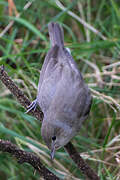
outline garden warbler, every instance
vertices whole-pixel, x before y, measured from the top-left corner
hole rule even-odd
[[[44,114],[44,118],[42,123],[41,134],[46,144],[51,151],[51,158],[53,159],[56,150],[65,145],[80,131],[81,123],[87,118],[90,111],[92,99],[91,96],[90,91],[87,85],[86,85],[80,72],[68,49],[64,47],[64,37],[63,30],[58,23],[51,22],[48,26],[51,45],[51,49],[49,51],[46,56],[41,70],[39,82],[38,87],[38,91],[36,100],[30,105],[27,112],[36,107],[36,103],[40,106]]]

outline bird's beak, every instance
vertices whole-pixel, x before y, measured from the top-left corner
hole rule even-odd
[[[55,152],[55,141],[52,141],[51,146],[51,160],[55,159],[54,158]]]

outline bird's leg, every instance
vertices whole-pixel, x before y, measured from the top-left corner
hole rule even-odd
[[[35,111],[37,104],[37,99],[35,99],[27,108],[29,109],[25,112],[27,113],[31,111],[33,109]]]

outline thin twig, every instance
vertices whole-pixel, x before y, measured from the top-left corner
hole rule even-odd
[[[102,69],[105,70],[113,67],[120,66],[120,62],[119,61],[105,66],[104,65]]]
[[[103,81],[101,77],[101,74],[99,69],[97,65],[91,62],[86,59],[82,59],[84,58],[80,59],[94,69],[97,81],[99,86],[102,87]]]
[[[82,158],[79,154],[74,147],[70,141],[65,147],[66,150],[69,154],[72,159],[76,164],[80,170],[81,170],[83,174],[87,176],[90,180],[99,180],[99,177],[97,175],[88,165]],[[20,104],[26,108],[27,108],[27,107],[30,103],[30,101],[28,99],[19,88],[18,88],[5,71],[3,67],[4,66],[0,67],[0,79],[3,83],[11,92],[17,99],[20,103]],[[43,115],[42,111],[37,108],[36,109],[36,110],[31,112],[33,116],[35,116],[38,120],[42,121],[43,117]]]
[[[82,25],[90,30],[104,40],[108,39],[103,35],[102,34],[102,33],[86,22],[81,18],[71,11],[69,10],[67,10],[67,13],[81,23]],[[63,5],[59,0],[55,0],[56,5],[61,9],[64,11],[66,11],[66,9]]]
[[[118,102],[110,96],[108,96],[95,90],[91,88],[90,87],[91,92],[99,97],[99,99],[101,99],[114,109],[116,113],[116,109],[120,111],[120,104],[116,103]],[[113,104],[117,107],[116,108],[115,110],[114,107],[111,105]]]

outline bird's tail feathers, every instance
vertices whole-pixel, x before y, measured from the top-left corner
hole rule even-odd
[[[57,23],[51,22],[50,24],[49,22],[48,28],[49,32],[50,40],[52,47],[56,45],[60,47],[63,47],[64,45],[64,37],[63,30],[59,24]]]

